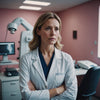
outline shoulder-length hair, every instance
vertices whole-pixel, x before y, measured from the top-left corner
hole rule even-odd
[[[60,19],[55,13],[51,12],[47,12],[47,13],[42,14],[38,19],[34,27],[33,32],[33,39],[29,42],[29,46],[30,50],[33,50],[40,46],[41,42],[41,38],[37,33],[37,29],[39,29],[40,30],[43,25],[44,25],[46,21],[53,18],[57,20],[59,23],[59,32],[61,32],[61,20]],[[55,42],[55,47],[60,50],[62,49],[63,45],[61,43],[62,38],[60,34],[59,35],[59,36],[56,43]]]

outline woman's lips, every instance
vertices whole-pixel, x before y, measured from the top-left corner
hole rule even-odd
[[[53,41],[57,39],[54,38],[49,38],[49,40]]]

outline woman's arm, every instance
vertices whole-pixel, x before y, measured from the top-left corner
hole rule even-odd
[[[65,62],[65,66],[67,66],[65,77],[64,81],[65,85],[65,88],[67,88],[63,93],[52,98],[51,100],[57,100],[55,99],[62,100],[68,100],[66,99],[71,100],[76,100],[77,92],[77,80],[75,72],[75,70],[72,58],[70,57],[72,56],[65,56],[65,60],[68,62]]]
[[[30,59],[26,59],[30,56],[23,56],[20,60],[20,65],[19,76],[20,74],[19,81],[20,89],[22,97],[24,100],[34,100],[32,99],[37,100],[50,100],[49,90],[48,89],[40,90],[31,91],[28,86],[27,84],[30,79],[30,63],[28,62],[31,62]]]
[[[50,95],[50,99],[51,98],[58,95],[62,94],[65,90],[65,88],[64,84],[58,87],[59,88],[54,88],[49,90]]]
[[[28,84],[28,88],[32,91],[35,91],[36,90],[34,84],[30,81],[26,84]]]
[[[65,85],[64,84],[56,88],[54,88],[49,90],[50,98],[51,98],[58,95],[62,94],[65,90]],[[29,88],[31,91],[35,91],[36,89],[34,85],[30,80],[28,83],[27,83]]]

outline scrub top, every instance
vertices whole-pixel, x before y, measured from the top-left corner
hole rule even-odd
[[[46,63],[43,56],[41,51],[40,50],[39,48],[39,55],[41,63],[45,77],[46,81],[47,80],[48,74],[52,64],[55,52],[54,54],[54,51],[50,61],[48,65]]]

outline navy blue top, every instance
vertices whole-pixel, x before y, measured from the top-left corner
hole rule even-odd
[[[53,61],[54,55],[55,54],[54,51],[50,61],[48,65],[46,63],[43,56],[41,51],[39,49],[39,55],[41,63],[44,73],[46,79],[47,81],[48,74],[51,67],[51,65]]]

